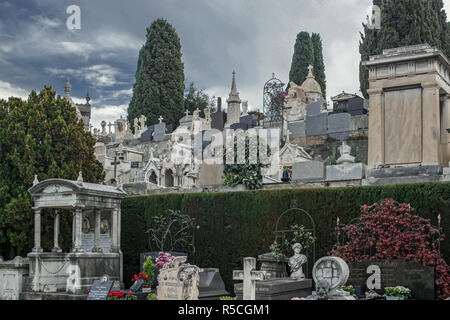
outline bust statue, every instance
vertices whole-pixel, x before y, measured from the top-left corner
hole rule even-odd
[[[294,251],[294,255],[290,258],[288,263],[290,268],[292,272],[290,278],[293,280],[305,280],[305,276],[302,269],[303,263],[304,265],[307,261],[307,257],[305,255],[301,254],[302,246],[301,244],[297,243],[295,243],[292,247]]]
[[[340,147],[339,150],[341,156],[338,160],[337,158],[337,164],[345,164],[354,163],[356,158],[350,155],[351,151],[351,147],[344,141]]]

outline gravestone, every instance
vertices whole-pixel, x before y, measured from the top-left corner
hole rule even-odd
[[[343,141],[347,139],[350,133],[351,119],[351,115],[348,113],[338,113],[334,114],[328,115],[328,121],[327,119],[328,125],[327,134],[331,137],[338,140]]]
[[[95,280],[92,285],[89,293],[87,297],[87,300],[107,300],[108,297],[113,285],[113,281],[111,281],[109,276],[108,275],[104,275],[100,280]]]
[[[210,268],[200,269],[199,278],[199,300],[219,300],[222,296],[227,296],[230,294],[225,289],[225,285],[219,273],[219,269]]]
[[[345,164],[329,166],[326,167],[326,180],[329,181],[355,180],[360,180],[364,178],[365,174],[365,168],[364,164],[360,163],[352,163],[350,164]]]
[[[306,115],[309,116],[316,116],[321,114],[321,110],[323,105],[323,101],[320,101],[313,103],[306,106]]]
[[[363,292],[373,290],[382,295],[385,287],[399,286],[403,286],[411,289],[411,298],[419,300],[435,300],[435,276],[434,267],[426,266],[412,261],[396,260],[389,261],[385,260],[368,260],[368,261],[349,263],[350,273],[348,284],[355,286],[361,286]]]
[[[137,279],[130,288],[130,291],[134,293],[137,293],[142,291],[142,287],[144,283],[144,280],[142,279]]]
[[[177,257],[171,262],[166,264],[160,271],[158,276],[157,297],[158,300],[198,300],[199,292],[198,288],[199,284],[199,269],[197,266],[186,264],[187,257]]]
[[[241,130],[247,131],[249,127],[247,124],[243,123],[235,123],[230,126],[230,129],[235,130],[235,131],[240,129]]]
[[[153,140],[156,141],[160,141],[164,140],[166,132],[166,124],[164,122],[154,125]]]
[[[292,181],[299,181],[308,182],[321,181],[325,179],[325,166],[323,162],[317,161],[306,161],[304,162],[300,162],[293,165]]]
[[[268,279],[271,275],[265,271],[256,271],[256,258],[248,257],[243,259],[243,270],[233,270],[233,280],[243,280],[241,292],[242,292],[242,300],[256,300],[256,282]],[[235,291],[237,289],[235,284]]]
[[[288,124],[288,128],[291,133],[290,137],[292,138],[290,139],[301,138],[306,137],[306,125],[305,121],[301,120],[302,121],[289,122]]]
[[[20,295],[24,286],[22,286],[29,273],[29,266],[30,262],[28,258],[23,258],[19,256],[10,261],[3,261],[3,257],[0,257],[0,300],[19,300]]]
[[[248,128],[253,128],[254,126],[254,119],[252,115],[245,115],[240,118],[240,123],[245,124],[246,124]]]
[[[327,113],[322,113],[318,115],[308,116],[306,118],[306,135],[309,136],[325,135],[327,134],[328,126],[327,121],[328,123],[328,117]]]
[[[146,131],[142,133],[140,138],[140,142],[151,142],[153,139],[154,126],[150,126]]]
[[[140,272],[143,272],[143,266],[146,261],[147,261],[148,257],[152,257],[152,261],[156,266],[156,260],[159,255],[160,250],[159,252],[149,252],[141,253],[140,256]],[[154,279],[152,285],[153,288],[157,288],[158,282],[159,268],[155,267],[154,272]],[[187,254],[186,253],[174,252],[166,252],[169,253],[174,257],[187,256]]]

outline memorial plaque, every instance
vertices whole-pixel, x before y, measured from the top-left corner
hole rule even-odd
[[[157,300],[198,300],[199,292],[198,285],[199,287],[199,268],[193,265],[185,264],[186,257],[176,257],[175,260],[166,265],[161,269],[158,277],[157,296]]]
[[[131,287],[130,290],[131,291],[134,293],[140,292],[142,291],[142,287],[144,283],[144,280],[142,279],[137,279]]]
[[[94,247],[94,241],[95,237],[94,233],[83,233],[82,236],[82,247],[85,252],[91,252]],[[100,234],[100,238],[99,245],[102,250],[103,253],[110,253],[110,250],[112,242],[111,236],[108,234]]]
[[[384,294],[384,287],[403,286],[411,289],[411,299],[422,300],[435,300],[434,267],[425,266],[416,262],[400,260],[394,260],[390,261],[384,260],[369,260],[364,262],[349,263],[350,272],[350,276],[347,284],[355,286],[360,285],[362,291],[375,290],[380,294]]]
[[[109,276],[105,275],[99,280],[95,280],[91,287],[90,291],[88,295],[87,300],[107,300],[109,293],[111,290],[114,282],[109,279]]]

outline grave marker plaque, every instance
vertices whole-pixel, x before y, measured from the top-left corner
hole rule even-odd
[[[111,290],[113,285],[113,281],[110,280],[109,276],[105,275],[99,280],[95,280],[92,286],[88,295],[87,300],[107,300],[109,293]]]

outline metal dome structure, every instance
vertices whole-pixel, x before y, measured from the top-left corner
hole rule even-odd
[[[274,72],[271,79],[266,82],[264,86],[263,101],[264,123],[270,127],[274,126],[276,124],[282,124],[283,120],[284,86],[285,85],[280,79],[276,78]]]

